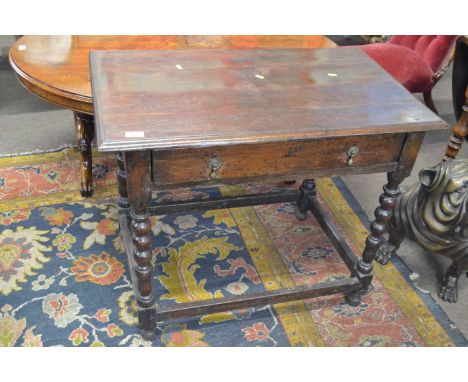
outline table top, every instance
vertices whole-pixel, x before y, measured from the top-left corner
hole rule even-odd
[[[252,143],[355,135],[397,133],[440,129],[448,126],[358,48],[333,49],[227,50],[145,51],[122,51],[92,52],[90,56],[93,88],[98,148],[103,151],[215,146],[229,144]]]
[[[94,50],[150,50],[215,48],[224,49],[267,48],[314,48],[335,47],[335,43],[323,36],[168,36],[135,36],[24,36],[17,40],[10,51],[10,62],[23,85],[34,93],[48,101],[66,108],[87,113],[93,113],[93,104],[89,74],[89,51]]]

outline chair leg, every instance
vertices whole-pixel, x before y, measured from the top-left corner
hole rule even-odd
[[[464,139],[468,141],[468,98],[466,99],[467,104],[463,106],[462,111],[463,111],[458,121],[453,129],[452,134],[450,138],[447,146],[445,155],[443,159],[444,161],[456,158],[458,153],[461,150]],[[468,93],[468,87],[467,90]]]
[[[432,110],[432,111],[438,115],[439,114],[436,107],[435,106],[432,98],[432,94],[431,91],[427,91],[429,92],[423,92],[423,95],[424,101],[427,107]]]

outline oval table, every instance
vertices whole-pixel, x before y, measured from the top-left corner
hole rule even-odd
[[[331,48],[337,45],[323,36],[173,36],[24,36],[17,40],[10,50],[9,60],[23,86],[46,101],[73,110],[81,165],[81,193],[84,198],[93,194],[92,175],[92,158],[91,143],[94,137],[93,103],[89,69],[89,51],[94,50],[150,50],[173,49],[238,49],[261,48],[267,49],[282,48]]]

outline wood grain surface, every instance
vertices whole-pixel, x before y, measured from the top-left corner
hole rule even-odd
[[[287,48],[323,48],[336,46],[332,41],[323,36],[183,36],[143,36],[139,35],[127,36],[123,35],[105,36],[88,35],[90,36],[24,36],[17,40],[10,51],[10,62],[22,84],[38,96],[54,104],[77,111],[93,114],[93,109],[89,70],[89,52],[93,50],[156,50],[179,49],[199,49],[203,48],[218,49]]]
[[[105,151],[214,146],[343,136],[399,133],[446,128],[446,124],[405,89],[363,52],[357,48],[350,49],[204,50],[164,51],[120,51],[92,52],[90,56],[97,129],[98,149]]]
[[[249,180],[254,179],[303,179],[311,174],[332,175],[347,173],[357,173],[393,170],[397,162],[405,134],[387,134],[375,139],[375,136],[362,136],[316,139],[309,141],[304,141],[240,145],[195,149],[186,149],[155,151],[153,155],[153,182],[157,189],[165,186],[184,185],[210,182],[214,184]],[[351,146],[359,147],[359,153],[353,157],[353,165],[348,165],[348,151]],[[214,170],[209,166],[214,157],[220,167]]]

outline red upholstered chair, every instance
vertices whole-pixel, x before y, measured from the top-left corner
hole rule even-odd
[[[453,48],[457,36],[415,35],[409,35],[403,36],[394,36],[387,42],[361,46],[362,49],[396,79],[408,90],[413,93],[423,93],[424,100],[427,106],[432,110],[437,113],[432,99],[431,90],[448,68],[451,60],[450,58]]]

